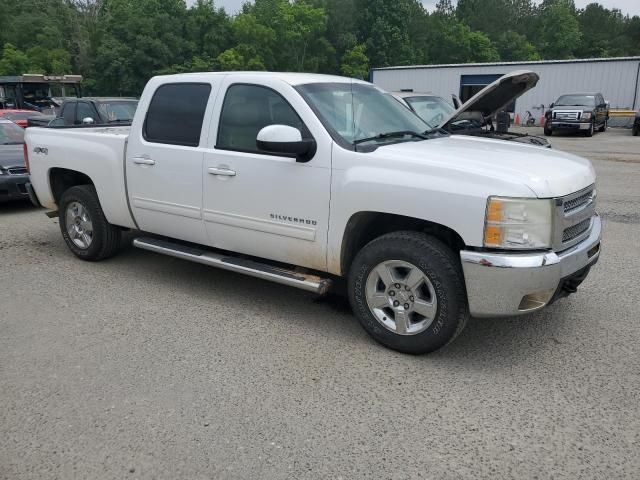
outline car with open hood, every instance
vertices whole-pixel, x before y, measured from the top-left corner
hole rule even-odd
[[[548,140],[543,137],[512,132],[499,132],[495,130],[492,119],[523,94],[535,86],[540,77],[532,71],[521,70],[512,72],[503,76],[487,86],[458,108],[454,107],[442,97],[431,93],[419,93],[407,90],[392,93],[396,98],[430,125],[443,129],[452,134],[470,135],[512,141],[544,147],[550,147]]]

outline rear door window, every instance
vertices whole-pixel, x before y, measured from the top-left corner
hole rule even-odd
[[[211,84],[193,83],[164,84],[156,90],[148,108],[143,131],[143,135],[146,141],[156,143],[189,146],[195,147],[199,145],[204,116],[211,89]]]

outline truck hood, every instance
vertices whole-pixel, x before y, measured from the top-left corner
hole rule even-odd
[[[595,182],[595,172],[589,160],[564,152],[516,143],[477,137],[455,135],[415,142],[406,142],[382,146],[372,153],[394,163],[400,169],[414,171],[422,166],[443,169],[456,170],[461,176],[466,173],[481,177],[489,177],[520,186],[524,185],[540,198],[548,198],[564,196],[587,187]],[[512,192],[495,192],[496,195],[510,195]]]
[[[539,77],[536,73],[526,70],[518,70],[513,72],[506,74],[487,86],[462,105],[447,118],[446,117],[438,127],[447,129],[450,123],[467,118],[474,117],[479,113],[485,118],[492,117],[527,91],[536,86]]]
[[[25,167],[24,159],[23,144],[18,144],[16,145],[0,145],[0,167],[6,168],[9,167]]]

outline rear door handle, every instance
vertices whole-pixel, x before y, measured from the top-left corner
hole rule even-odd
[[[132,157],[132,159],[133,163],[143,165],[155,165],[155,161],[148,157],[143,156],[139,157]]]
[[[236,172],[232,170],[227,168],[217,167],[211,167],[207,169],[209,173],[210,174],[218,176],[235,176]]]

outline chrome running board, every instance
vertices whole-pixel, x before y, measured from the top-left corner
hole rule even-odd
[[[138,248],[215,267],[298,288],[321,295],[327,293],[331,285],[330,279],[277,267],[242,258],[217,253],[202,248],[186,246],[168,241],[149,237],[141,237],[133,239],[133,245]]]

